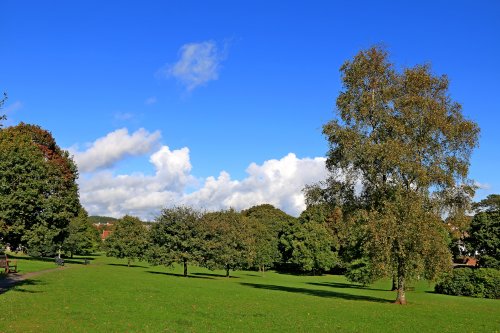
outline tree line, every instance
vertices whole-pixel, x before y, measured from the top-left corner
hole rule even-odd
[[[130,216],[125,216],[114,224],[111,234],[103,244],[108,256],[127,259],[129,265],[133,260],[145,260],[155,265],[171,266],[175,263],[184,266],[184,276],[188,276],[188,265],[197,265],[213,269],[224,269],[227,277],[233,269],[256,269],[263,273],[269,268],[290,269],[297,271],[319,273],[327,271],[340,264],[337,259],[337,244],[325,221],[326,215],[315,207],[304,211],[297,219],[268,204],[263,204],[238,212],[233,209],[202,213],[192,208],[183,206],[163,209],[149,229],[138,218]]]

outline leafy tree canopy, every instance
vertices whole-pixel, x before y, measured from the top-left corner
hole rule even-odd
[[[449,82],[446,76],[437,76],[433,74],[429,65],[419,65],[399,71],[389,60],[387,52],[378,46],[358,53],[351,61],[346,61],[341,68],[343,88],[337,99],[337,117],[323,126],[323,131],[329,142],[327,166],[331,176],[325,182],[309,189],[315,197],[328,201],[329,206],[342,208],[346,219],[354,215],[360,222],[356,223],[366,234],[363,245],[373,268],[379,273],[388,276],[397,275],[398,283],[397,303],[406,304],[405,291],[407,280],[423,276],[433,278],[450,268],[451,256],[447,248],[447,233],[440,218],[445,210],[451,215],[463,215],[474,192],[472,182],[467,179],[471,152],[477,145],[479,129],[475,123],[463,117],[460,104],[451,99],[448,93]]]
[[[63,244],[63,250],[69,253],[72,258],[74,254],[81,255],[89,255],[96,251],[101,241],[99,235],[99,231],[95,228],[90,220],[89,220],[87,212],[82,208],[77,216],[71,220],[68,229],[68,235]]]
[[[226,276],[229,277],[229,271],[248,265],[250,260],[249,255],[249,244],[251,241],[251,235],[247,218],[234,210],[230,209],[225,211],[211,212],[204,214],[201,223],[205,239],[205,252],[203,260],[201,264],[211,269],[220,268],[226,270]]]
[[[338,264],[338,249],[339,245],[329,225],[330,212],[326,206],[320,205],[315,206],[309,206],[299,217],[299,223],[295,225],[294,232],[283,239],[291,251],[291,257],[290,262],[297,265],[302,271],[309,272],[316,274],[329,270]]]
[[[184,276],[188,275],[188,263],[196,263],[202,260],[204,240],[200,224],[201,214],[193,209],[188,207],[173,207],[175,208],[163,209],[152,226],[150,233],[151,245],[148,256],[148,260],[154,264],[160,264],[168,266],[177,263],[184,265]]]
[[[5,241],[15,248],[19,245],[25,245],[36,246],[35,240],[29,237],[42,233],[42,229],[48,231],[44,238],[44,244],[51,243],[61,245],[67,234],[67,227],[71,219],[76,216],[80,208],[78,189],[76,182],[78,175],[76,165],[70,157],[68,152],[63,150],[58,146],[50,133],[38,126],[21,123],[14,127],[9,127],[0,131],[0,225]],[[49,255],[48,246],[44,245],[44,254]]]
[[[465,240],[466,248],[474,254],[478,253],[480,266],[500,269],[500,210],[496,210],[492,211],[488,210],[477,213],[472,220],[468,234],[470,235]]]
[[[127,259],[128,267],[132,261],[144,258],[148,248],[149,240],[148,230],[146,229],[138,218],[126,215],[121,219],[116,222],[113,226],[111,234],[106,240],[104,244],[106,255],[110,257],[121,258]]]

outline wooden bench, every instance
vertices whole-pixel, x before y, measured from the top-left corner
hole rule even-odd
[[[12,273],[16,273],[17,271],[17,260],[9,260],[6,254],[5,254],[4,258],[1,258],[0,261],[0,268],[4,268],[4,270],[5,274]]]

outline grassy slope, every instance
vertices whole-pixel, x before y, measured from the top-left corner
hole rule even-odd
[[[88,266],[72,264],[68,269],[40,275],[20,285],[0,296],[0,332],[222,332],[289,331],[300,332],[365,331],[440,332],[492,332],[500,330],[500,303],[496,300],[491,300],[446,296],[426,292],[430,288],[424,284],[417,286],[416,291],[407,293],[410,305],[403,307],[391,304],[395,297],[393,292],[386,291],[389,286],[388,282],[380,282],[367,289],[358,288],[349,284],[341,276],[326,276],[316,277],[285,275],[268,272],[264,278],[253,272],[236,272],[233,278],[229,279],[216,275],[224,272],[211,272],[200,268],[190,267],[191,278],[180,277],[181,269],[169,270],[159,267],[153,268],[141,262],[134,267],[125,267],[121,261],[105,258],[99,258]]]

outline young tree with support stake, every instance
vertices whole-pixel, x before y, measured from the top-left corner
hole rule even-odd
[[[345,224],[359,228],[364,236],[362,245],[372,268],[380,276],[396,277],[398,293],[396,303],[406,304],[405,291],[410,280],[422,277],[432,279],[451,268],[451,255],[447,247],[447,233],[442,219],[444,211],[457,216],[464,213],[467,200],[451,200],[457,197],[470,198],[475,190],[467,178],[471,153],[477,145],[479,130],[477,124],[463,117],[460,105],[449,97],[447,76],[435,76],[428,65],[419,65],[399,71],[389,62],[387,52],[379,47],[374,47],[357,54],[352,61],[345,62],[341,68],[343,89],[337,99],[337,117],[323,126],[323,132],[329,143],[327,165],[330,175],[327,181],[319,185],[326,199],[343,208]],[[318,188],[308,188],[311,193]],[[356,182],[361,185],[355,190]]]

